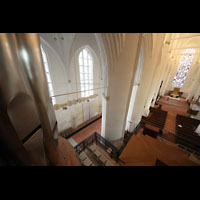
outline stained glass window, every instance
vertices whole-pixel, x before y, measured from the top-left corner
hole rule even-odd
[[[183,86],[184,82],[185,81],[190,67],[192,63],[194,57],[195,49],[187,49],[184,51],[184,55],[181,56],[180,60],[176,74],[172,83],[172,87],[181,88]]]
[[[86,97],[92,95],[93,95],[93,63],[93,59],[91,54],[89,50],[85,48],[85,49],[82,50],[79,55],[79,67],[80,77],[81,91],[85,91],[80,93],[82,97]]]

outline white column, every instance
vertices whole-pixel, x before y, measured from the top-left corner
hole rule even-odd
[[[108,93],[105,97],[103,101],[102,112],[102,136],[111,141],[119,140],[123,137],[125,129],[125,125],[128,109],[130,99],[132,90],[132,84],[136,70],[139,56],[142,34],[134,33],[126,34],[102,34],[104,44],[106,51],[108,63]]]

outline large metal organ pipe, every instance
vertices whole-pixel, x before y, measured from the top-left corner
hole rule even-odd
[[[22,61],[22,65],[26,75],[33,94],[34,98],[37,103],[37,109],[41,123],[43,131],[44,138],[44,142],[46,153],[49,157],[53,156],[54,160],[59,157],[56,155],[57,143],[57,138],[54,136],[53,138],[53,130],[56,125],[56,119],[54,111],[48,116],[48,110],[53,109],[52,103],[48,93],[48,88],[42,58],[40,46],[40,40],[38,34],[34,33],[21,33],[19,34],[14,34],[15,41],[20,57]],[[53,151],[50,149],[53,148]],[[55,128],[55,132],[57,131]]]
[[[46,80],[40,47],[40,40],[37,33],[23,33],[11,34],[1,33],[0,36],[0,145],[4,151],[5,157],[12,158],[17,165],[47,165],[56,163],[58,156],[57,148],[58,144],[58,134],[56,118],[52,103],[48,93],[48,88]]]

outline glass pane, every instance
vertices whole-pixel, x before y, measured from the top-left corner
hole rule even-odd
[[[87,79],[85,79],[85,83],[89,83],[89,80]]]
[[[53,96],[54,94],[54,92],[52,91],[50,91],[50,96]]]
[[[93,74],[87,74],[89,75],[89,79],[92,80],[93,78]]]
[[[93,90],[91,90],[90,93],[90,95],[93,95]]]
[[[83,65],[83,61],[82,57],[79,57],[79,65]]]
[[[88,70],[89,73],[93,73],[93,68],[92,67],[88,67],[89,71]]]
[[[91,83],[89,86],[89,89],[93,89],[93,85]]]
[[[86,98],[88,95],[89,97],[89,92],[87,90],[85,93]]]
[[[83,52],[81,51],[79,55],[79,58],[82,58],[83,56]]]
[[[81,91],[85,90],[84,85],[85,84],[81,84]]]
[[[89,89],[88,84],[85,84],[85,90],[88,90]]]
[[[83,49],[79,56],[79,61],[80,79],[80,83],[81,91],[92,89],[93,89],[93,61],[92,56],[89,51],[88,49]],[[83,97],[93,94],[93,91],[88,91],[86,92],[82,92],[81,95]]]
[[[88,67],[84,67],[84,73],[88,73]]]
[[[83,50],[83,57],[86,58],[87,58],[87,52],[84,48]]]
[[[88,66],[88,60],[86,59],[84,59],[84,66]]]
[[[81,66],[79,67],[80,73],[84,73],[83,70],[83,66]]]
[[[85,81],[88,80],[88,74],[84,74]]]
[[[84,74],[80,74],[80,81],[83,80],[84,80]]]
[[[92,66],[92,60],[88,60],[88,64],[91,68]]]

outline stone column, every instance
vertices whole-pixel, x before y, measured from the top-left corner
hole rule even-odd
[[[143,38],[142,46],[143,50],[142,69],[140,77],[139,84],[136,94],[131,116],[131,122],[132,122],[129,128],[129,131],[133,131],[134,129],[140,121],[143,114],[144,115],[145,113],[145,106],[148,95],[148,92],[151,86],[151,84],[152,78],[154,73],[153,72],[152,58],[152,54],[153,40],[152,41],[153,35],[151,34],[145,34],[145,35]]]
[[[134,33],[126,34],[102,34],[103,41],[106,52],[108,64],[108,87],[107,92],[104,96],[102,105],[102,115],[103,113],[102,122],[102,136],[111,141],[116,141],[122,139],[124,134],[125,129],[125,125],[132,88],[132,84],[136,70],[139,56],[142,36],[142,34]]]

